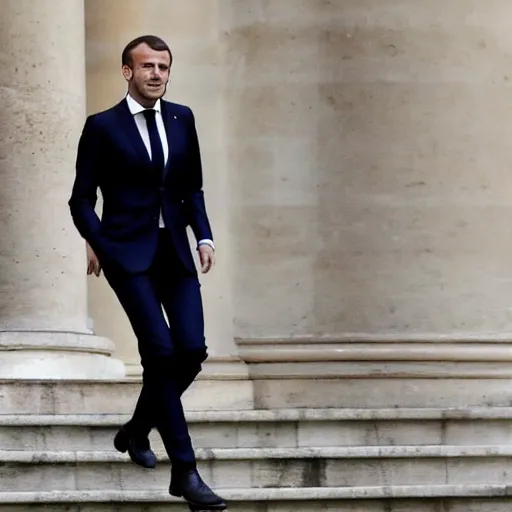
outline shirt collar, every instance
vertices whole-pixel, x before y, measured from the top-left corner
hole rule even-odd
[[[135,115],[147,110],[146,108],[141,105],[129,94],[127,94],[126,99],[131,114],[135,116]],[[161,102],[159,98],[152,109],[160,113],[161,115]]]

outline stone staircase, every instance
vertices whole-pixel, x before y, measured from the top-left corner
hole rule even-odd
[[[322,511],[375,512],[510,512],[512,506],[512,407],[354,409],[350,408],[255,410],[240,402],[240,395],[213,408],[212,395],[229,383],[203,381],[188,399],[188,416],[202,472],[206,479],[229,500],[230,510],[242,512],[318,512]],[[166,491],[169,479],[169,469],[159,438],[153,435],[152,443],[161,461],[156,470],[144,470],[133,465],[126,456],[113,450],[112,439],[117,427],[125,421],[135,399],[138,383],[4,383],[0,387],[0,511],[47,511],[116,512],[188,510],[184,503],[170,498]]]

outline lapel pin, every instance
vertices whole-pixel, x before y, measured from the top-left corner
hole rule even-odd
[[[174,117],[173,115],[174,119],[177,119],[177,116],[174,115]]]

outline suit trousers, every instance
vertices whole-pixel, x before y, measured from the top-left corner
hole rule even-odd
[[[204,336],[204,316],[198,276],[185,268],[175,250],[169,232],[165,229],[160,229],[158,246],[153,263],[147,271],[136,274],[127,274],[121,271],[104,268],[105,276],[127,315],[136,336],[143,369],[143,386],[132,418],[126,427],[135,436],[146,437],[155,425],[161,436],[166,450],[173,464],[188,467],[195,467],[195,457],[180,397],[201,370],[201,365],[207,357],[207,349]]]

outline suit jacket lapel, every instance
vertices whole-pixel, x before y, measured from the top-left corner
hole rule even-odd
[[[120,124],[124,130],[134,149],[147,165],[151,165],[151,161],[147,150],[141,137],[134,118],[129,108],[125,98],[118,105],[118,113],[120,120]]]
[[[174,130],[176,129],[176,125],[174,117],[173,117],[169,103],[162,99],[161,101],[162,115],[164,122],[168,147],[168,157],[166,165],[164,171],[164,181],[169,173],[171,166],[172,148],[172,144],[175,139],[174,134]]]

